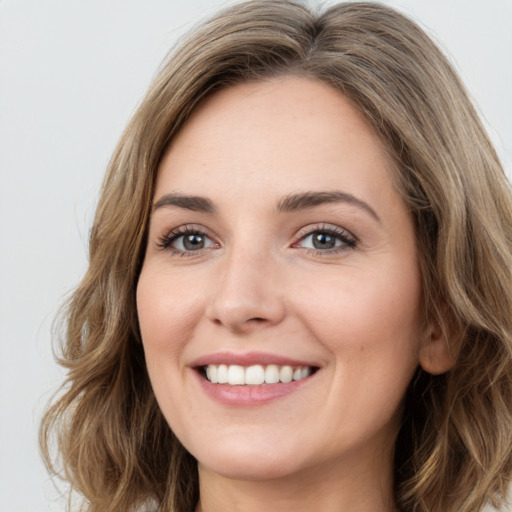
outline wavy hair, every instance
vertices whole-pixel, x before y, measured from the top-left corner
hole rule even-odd
[[[406,512],[479,512],[487,502],[502,506],[512,470],[512,198],[509,183],[468,95],[449,62],[418,25],[389,7],[367,2],[342,3],[318,12],[298,2],[283,0],[253,0],[230,7],[197,28],[167,59],[126,129],[109,164],[90,237],[90,263],[83,280],[71,296],[64,313],[65,332],[59,361],[67,370],[67,380],[43,418],[40,437],[43,454],[49,469],[65,478],[84,497],[90,512],[127,512],[151,498],[165,511],[190,512],[199,498],[196,462],[177,440],[159,410],[148,379],[137,321],[135,291],[143,258],[155,176],[164,150],[197,105],[215,91],[243,81],[261,81],[285,74],[322,80],[350,99],[381,138],[397,164],[396,184],[414,218],[426,313],[442,327],[457,356],[454,368],[444,375],[432,376],[419,369],[407,392],[404,419],[396,442],[394,489],[397,509]]]

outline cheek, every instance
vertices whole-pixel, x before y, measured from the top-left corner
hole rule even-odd
[[[187,344],[193,335],[193,327],[200,315],[200,302],[196,300],[189,283],[180,283],[180,279],[170,279],[165,270],[161,271],[151,264],[143,267],[138,283],[136,299],[138,316],[147,369],[153,390],[162,412],[175,433],[181,433],[181,438],[185,437],[187,429],[183,427],[180,418],[182,414],[189,406],[181,401],[182,385],[185,378],[185,369],[183,358]]]
[[[137,287],[137,310],[141,334],[149,370],[160,361],[174,361],[178,363],[184,347],[192,334],[191,326],[195,324],[195,319],[200,313],[200,301],[196,300],[191,292],[190,287],[176,279],[171,280],[162,272],[155,271],[150,267],[143,267]]]
[[[418,356],[421,339],[421,288],[419,274],[415,265],[396,267],[383,265],[377,270],[353,268],[329,279],[328,286],[323,289],[316,284],[302,286],[294,292],[297,310],[313,335],[332,354],[337,366],[336,371],[343,372],[343,378],[354,377],[354,385],[372,383],[386,387],[396,385],[400,389],[406,386],[418,363]]]
[[[416,280],[398,277],[394,279],[391,273],[364,271],[357,270],[352,272],[340,272],[340,276],[331,276],[326,287],[318,286],[318,279],[314,285],[303,283],[294,293],[300,308],[304,312],[309,311],[307,316],[321,329],[326,329],[351,337],[355,343],[365,334],[398,336],[402,333],[416,329],[420,323],[421,290]]]

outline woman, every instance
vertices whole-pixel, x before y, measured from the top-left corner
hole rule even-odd
[[[502,505],[512,469],[512,328],[511,255],[512,197],[504,172],[460,81],[439,50],[414,23],[387,7],[369,3],[340,4],[318,14],[292,1],[270,0],[241,3],[202,25],[165,64],[125,132],[109,166],[91,235],[89,269],[67,308],[67,336],[61,363],[69,369],[68,388],[43,419],[42,444],[50,468],[49,435],[57,431],[64,476],[95,511],[133,511],[151,499],[159,511],[273,510],[477,512],[489,501]]]

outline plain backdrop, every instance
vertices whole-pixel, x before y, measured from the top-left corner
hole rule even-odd
[[[86,266],[88,234],[102,176],[116,141],[141,98],[159,64],[177,38],[207,15],[227,4],[211,0],[0,0],[0,371],[0,511],[5,512],[65,511],[65,501],[60,498],[40,461],[37,443],[37,426],[45,403],[63,377],[52,359],[51,322],[66,293],[76,285]],[[447,52],[461,74],[481,112],[510,177],[512,166],[512,0],[387,0],[419,21]]]

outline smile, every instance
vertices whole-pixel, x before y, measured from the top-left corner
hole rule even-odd
[[[202,374],[208,381],[214,384],[226,384],[234,386],[256,386],[268,384],[289,383],[293,381],[298,381],[308,377],[313,373],[314,368],[307,366],[299,366],[295,367],[288,365],[278,365],[274,364],[262,365],[258,364],[245,367],[240,365],[216,364],[210,364],[202,367]]]

